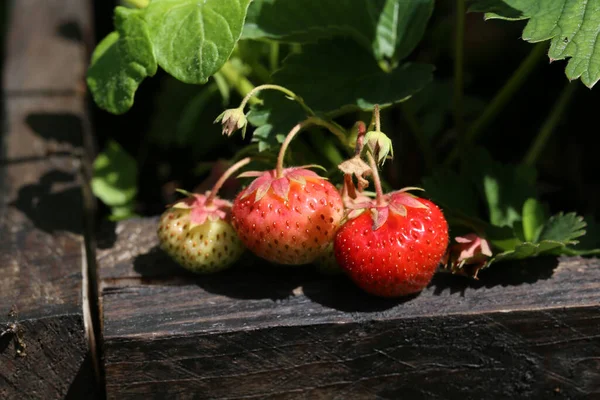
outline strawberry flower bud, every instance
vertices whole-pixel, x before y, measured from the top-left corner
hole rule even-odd
[[[231,136],[236,130],[242,129],[242,137],[245,137],[245,135],[247,124],[247,119],[244,113],[242,108],[235,108],[226,110],[215,119],[214,123],[221,122],[222,128],[222,134],[227,136]]]
[[[456,243],[450,246],[450,258],[449,263],[453,270],[460,269],[467,265],[471,267],[470,270],[474,271],[474,277],[476,277],[477,273],[486,263],[493,254],[489,242],[485,238],[479,237],[476,233],[471,233],[464,236],[457,236],[455,239]]]
[[[364,141],[365,141],[365,148],[373,154],[377,158],[377,162],[379,165],[383,165],[389,153],[391,158],[393,158],[393,152],[392,141],[383,132],[377,131],[370,131],[366,133]]]

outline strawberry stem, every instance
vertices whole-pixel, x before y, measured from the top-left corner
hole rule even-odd
[[[374,107],[368,127],[367,131],[372,131],[374,130],[379,132],[381,123],[380,122],[380,109],[378,104],[377,103]]]
[[[316,115],[314,111],[309,107],[305,103],[302,98],[290,90],[284,87],[278,85],[272,84],[263,84],[265,85],[260,85],[252,89],[244,98],[240,104],[239,108],[243,110],[246,105],[251,98],[259,92],[266,89],[277,90],[284,93],[289,97],[294,100],[306,111],[308,115],[312,116]]]
[[[211,205],[217,194],[220,189],[226,181],[234,173],[242,167],[246,165],[251,161],[251,157],[246,157],[237,162],[228,168],[218,180],[213,187],[210,192],[206,200],[205,206]]]
[[[380,111],[379,106],[377,103],[374,107],[373,116],[374,114],[375,124],[375,129],[378,133],[379,132],[381,131],[380,116]]]
[[[276,169],[276,174],[279,179],[283,176],[283,165],[285,154],[289,145],[297,133],[298,133],[307,126],[311,125],[315,125],[323,127],[327,129],[337,137],[339,138],[342,143],[345,143],[346,137],[346,133],[334,123],[328,121],[315,116],[314,117],[310,117],[293,127],[286,137],[280,149],[277,160]]]
[[[344,186],[343,188],[344,192],[343,194],[348,196],[351,199],[355,199],[357,198],[356,189],[351,174],[345,174],[344,177]]]
[[[355,156],[359,155],[361,153],[364,146],[364,139],[366,132],[366,127],[364,123],[365,122],[359,121],[356,124],[357,134],[357,138],[355,148]]]
[[[378,171],[377,164],[373,156],[369,150],[366,153],[372,172],[373,176],[373,180],[376,192],[376,206],[383,206],[385,202],[384,201],[384,197],[380,177]]]
[[[277,178],[281,178],[283,175],[283,163],[286,151],[288,147],[292,140],[299,131],[309,123],[310,119],[308,119],[294,126],[288,134],[283,142],[278,155],[276,167],[276,172]]]

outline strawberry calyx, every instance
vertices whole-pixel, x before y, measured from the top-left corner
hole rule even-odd
[[[344,172],[345,184],[348,188],[354,189],[352,178],[354,176],[356,177],[358,184],[358,192],[362,192],[368,185],[368,180],[365,178],[372,175],[371,167],[361,159],[360,155],[357,155],[339,164],[338,167],[343,174]],[[356,193],[352,189],[350,196],[352,198],[356,197]]]
[[[245,189],[241,193],[241,199],[245,198],[255,193],[255,202],[259,201],[267,194],[270,189],[273,189],[273,193],[285,201],[288,201],[288,197],[290,188],[292,182],[296,182],[302,187],[306,186],[307,181],[314,181],[327,179],[305,168],[318,167],[314,165],[308,165],[306,166],[287,168],[283,170],[280,177],[277,170],[263,171],[249,171],[238,175],[238,178],[256,177],[256,179]]]
[[[407,187],[384,195],[381,199],[375,200],[363,196],[355,201],[347,203],[346,206],[350,211],[347,216],[347,220],[355,218],[367,210],[371,213],[373,224],[372,229],[375,231],[385,224],[391,213],[399,216],[406,217],[408,213],[408,208],[428,208],[418,197],[410,193],[411,190],[424,190],[417,187]]]
[[[226,200],[218,198],[214,198],[209,202],[210,192],[208,191],[204,194],[190,193],[179,190],[178,191],[187,195],[188,197],[170,206],[172,208],[190,210],[189,218],[190,220],[190,229],[203,224],[208,220],[210,221],[223,220],[228,219],[232,203]]]
[[[232,203],[217,196],[219,190],[230,176],[236,171],[250,162],[251,158],[247,157],[238,161],[228,168],[216,182],[211,190],[204,193],[206,194],[191,193],[181,189],[177,189],[178,192],[186,196],[186,198],[170,206],[172,208],[190,210],[189,218],[190,222],[189,229],[202,225],[208,220],[210,221],[225,220],[229,218]]]

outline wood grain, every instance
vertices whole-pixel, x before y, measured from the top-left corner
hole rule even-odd
[[[116,237],[106,236],[111,245],[98,253],[101,288],[107,394],[110,399],[147,398],[272,398],[276,399],[385,398],[593,398],[600,395],[600,260],[579,258],[541,259],[523,264],[496,266],[475,282],[441,273],[421,295],[398,301],[376,299],[362,293],[343,277],[321,277],[308,268],[269,269],[257,264],[210,277],[194,276],[175,265],[158,249],[155,235],[156,217],[122,222],[116,227]]]
[[[88,273],[85,249],[83,200],[88,190],[83,176],[89,162],[84,151],[91,142],[82,83],[83,73],[89,46],[83,41],[91,25],[89,1],[44,1],[24,0],[11,3],[3,76],[2,127],[0,146],[0,399],[39,399],[92,398],[95,394],[95,380],[90,343],[90,323],[85,297],[90,290],[84,280]]]
[[[4,91],[10,95],[53,94],[85,93],[84,77],[87,66],[90,47],[82,44],[91,42],[92,34],[91,2],[87,0],[18,0],[11,2],[12,11],[9,15],[3,83]]]

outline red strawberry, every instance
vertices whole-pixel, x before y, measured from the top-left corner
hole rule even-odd
[[[337,261],[355,283],[364,290],[375,295],[385,297],[394,297],[417,293],[427,286],[436,270],[446,250],[448,243],[448,225],[440,209],[429,200],[418,198],[402,190],[384,196],[380,203],[371,202],[366,210],[356,218],[348,220],[340,229],[335,238],[334,247]]]
[[[343,214],[343,203],[338,190],[329,182],[312,171],[300,167],[242,174],[246,176],[258,176],[255,180],[235,198],[232,210],[232,223],[243,243],[258,256],[275,263],[297,265],[311,263],[324,252],[328,244],[332,241]]]

